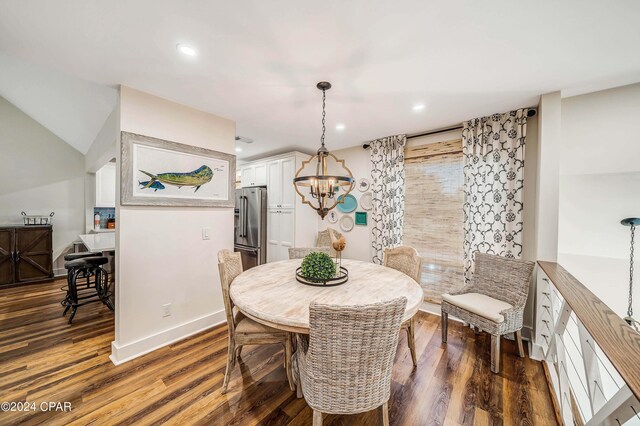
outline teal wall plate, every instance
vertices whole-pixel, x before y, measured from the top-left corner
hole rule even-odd
[[[362,225],[366,226],[367,224],[367,212],[356,212],[355,215],[355,224],[358,225]]]

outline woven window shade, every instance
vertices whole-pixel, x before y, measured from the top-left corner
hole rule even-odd
[[[463,243],[463,158],[460,144],[460,151],[440,153],[437,144],[433,144],[435,155],[424,155],[425,146],[420,147],[423,155],[413,158],[408,151],[405,169],[405,206],[403,244],[416,248],[422,259],[423,264],[420,283],[424,290],[425,300],[440,304],[442,294],[458,290],[464,286]]]

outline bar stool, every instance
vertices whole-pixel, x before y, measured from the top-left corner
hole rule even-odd
[[[108,262],[107,258],[96,253],[86,252],[84,253],[74,253],[65,256],[65,260],[69,260],[65,264],[68,274],[67,286],[61,289],[67,292],[65,298],[61,303],[64,308],[63,317],[71,309],[71,314],[67,323],[71,324],[79,306],[95,302],[103,302],[109,309],[115,310],[109,298],[110,294],[108,287],[108,273],[101,267]]]

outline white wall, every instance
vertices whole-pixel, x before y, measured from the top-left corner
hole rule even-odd
[[[562,99],[562,143],[560,153],[560,199],[559,208],[558,259],[561,264],[616,312],[621,316],[626,316],[628,281],[630,228],[620,225],[621,218],[640,217],[640,140],[637,130],[637,121],[640,114],[640,83],[608,90]],[[638,274],[636,274],[635,311],[640,312]]]
[[[233,208],[126,207],[118,204],[117,248],[116,257],[117,279],[116,302],[116,339],[112,346],[112,361],[119,363],[224,321],[224,312],[217,266],[217,252],[222,249],[233,249]],[[235,123],[231,121],[125,87],[121,87],[120,112],[121,130],[234,154]],[[211,228],[212,240],[201,240],[202,227]],[[162,318],[162,305],[171,303],[172,316]],[[117,176],[121,176],[119,161]]]
[[[84,158],[82,154],[0,96],[0,223],[23,223],[19,212],[24,211],[28,214],[48,214],[54,211],[53,244],[54,272],[57,274],[64,273],[62,255],[71,248],[71,243],[77,239],[84,229]]]

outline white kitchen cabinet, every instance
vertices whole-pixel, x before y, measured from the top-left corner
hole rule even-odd
[[[267,171],[267,197],[268,207],[271,209],[275,209],[280,208],[281,196],[281,191],[282,187],[281,182],[281,173],[280,160],[273,160],[266,163]]]
[[[295,204],[296,194],[293,182],[296,171],[296,164],[295,157],[281,159],[281,176],[282,180],[281,201],[280,203],[282,208],[294,208]]]
[[[262,162],[263,163],[253,163],[242,167],[241,172],[241,183],[242,187],[265,186],[267,183],[267,172],[266,163]]]
[[[115,208],[116,189],[116,168],[115,164],[109,163],[104,166],[96,172],[96,200],[95,207],[108,207]]]
[[[295,211],[292,209],[269,209],[267,216],[267,262],[273,262],[288,259],[288,249],[294,246],[294,233],[295,227],[294,222],[295,220],[294,215]]]
[[[267,162],[267,178],[268,200],[269,208],[295,208],[295,198],[296,194],[293,183],[296,171],[296,159],[294,155],[290,157],[273,160]]]

